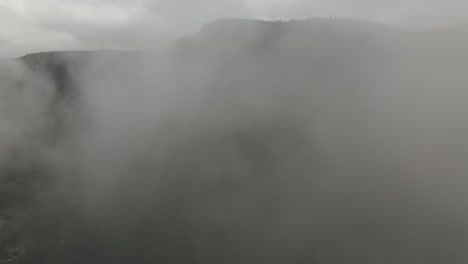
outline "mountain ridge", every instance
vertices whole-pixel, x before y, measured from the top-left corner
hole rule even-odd
[[[177,41],[178,43],[199,38],[217,38],[223,35],[235,41],[236,35],[244,35],[256,36],[251,33],[256,33],[263,34],[262,30],[271,31],[278,30],[278,35],[299,26],[299,30],[303,30],[303,34],[311,30],[333,30],[345,29],[350,30],[346,33],[354,34],[378,30],[393,31],[411,33],[443,32],[448,31],[466,31],[466,25],[462,24],[451,27],[440,28],[436,29],[405,29],[401,27],[397,27],[382,23],[370,21],[351,19],[327,18],[312,18],[301,20],[276,21],[232,18],[233,19],[220,19],[203,24],[197,34],[180,37]],[[142,50],[66,50],[62,51],[47,51],[30,53],[16,58],[16,59],[33,60],[33,57],[39,57],[48,54],[64,54],[81,53],[85,54],[98,53],[125,53],[146,52]],[[151,50],[146,51],[151,52]]]

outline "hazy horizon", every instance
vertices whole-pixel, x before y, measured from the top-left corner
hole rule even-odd
[[[467,1],[457,0],[427,2],[420,0],[403,1],[399,0],[390,1],[338,0],[288,0],[284,1],[274,0],[223,0],[219,1],[207,0],[190,1],[186,0],[161,0],[101,1],[53,0],[24,0],[20,1],[5,1],[0,4],[0,58],[13,57],[38,51],[98,49],[146,49],[161,41],[165,42],[183,36],[196,34],[197,30],[205,23],[224,18],[238,18],[272,20],[300,20],[308,18],[345,18],[376,22],[402,27],[422,28],[445,27],[467,22],[463,11],[468,9]]]

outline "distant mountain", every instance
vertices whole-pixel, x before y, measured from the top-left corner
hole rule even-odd
[[[452,54],[468,45],[468,29],[462,25],[452,28],[420,31],[395,28],[384,24],[347,19],[329,19],[315,18],[315,19],[292,21],[265,21],[241,19],[225,19],[214,21],[203,26],[197,35],[183,38],[176,43],[172,54],[178,56],[199,56],[208,58],[215,56],[225,57],[234,54],[251,54],[258,55],[262,54],[308,60],[308,64],[319,63],[316,59],[329,60],[331,55],[337,55],[341,54],[349,58],[372,59],[377,60],[381,58],[391,60],[394,55],[399,59],[409,59],[427,54],[439,56],[442,61],[450,59],[460,60],[466,53]],[[78,52],[69,51],[65,52],[47,52],[29,55],[19,58],[32,68],[41,71],[48,69],[54,80],[58,81],[58,86],[62,87],[66,72],[66,64],[70,61],[91,57],[97,54],[118,57],[126,56],[127,60],[133,54],[151,53],[152,52],[86,51]]]

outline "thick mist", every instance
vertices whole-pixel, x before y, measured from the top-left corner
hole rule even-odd
[[[8,196],[14,203],[1,203],[1,211],[7,211],[18,224],[26,251],[23,263],[400,263],[466,263],[467,227],[466,160],[468,153],[465,97],[467,56],[465,50],[468,30],[462,27],[427,31],[407,31],[380,24],[350,20],[311,19],[306,21],[270,22],[242,20],[221,20],[205,25],[198,35],[182,39],[173,48],[151,52],[68,52],[3,62],[0,66],[0,181],[7,182],[16,177],[33,184],[27,195]]]

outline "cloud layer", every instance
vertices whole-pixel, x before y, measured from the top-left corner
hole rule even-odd
[[[0,1],[0,57],[11,57],[30,52],[46,50],[81,49],[128,49],[151,48],[155,43],[182,35],[195,33],[203,23],[220,18],[233,17],[269,19],[298,19],[310,17],[344,17],[378,21],[386,23],[425,26],[439,26],[464,22],[464,11],[468,6],[467,2],[462,0],[408,0],[378,1],[361,0],[159,0],[24,0]]]

